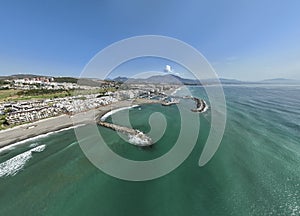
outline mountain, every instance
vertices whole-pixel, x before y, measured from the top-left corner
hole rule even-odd
[[[208,85],[215,84],[220,82],[223,84],[240,84],[249,83],[247,82],[241,81],[233,79],[222,79],[218,80],[214,79],[209,79],[201,80],[201,82],[199,81],[200,80],[183,78],[172,74],[169,74],[165,75],[157,75],[146,78],[136,78],[116,77],[113,81],[123,82],[130,83],[138,83],[159,84],[157,83],[164,84],[174,84],[195,85]]]
[[[76,83],[79,85],[95,87],[99,87],[106,83],[105,81],[89,78],[83,78],[67,77],[61,76],[57,77],[41,75],[27,74],[15,74],[17,75],[1,76],[0,75],[0,80],[10,80],[17,79],[30,78],[43,77],[50,78],[54,78],[54,81],[60,83],[66,82],[67,83]]]
[[[242,81],[234,79],[228,79],[220,78],[219,80],[213,79],[205,79],[200,82],[198,80],[194,79],[183,78],[179,76],[171,74],[167,74],[165,75],[157,75],[146,78],[129,78],[120,76],[113,79],[107,79],[108,82],[112,81],[124,83],[124,82],[131,83],[137,83],[160,84],[173,84],[196,85],[209,85],[216,84],[220,82],[225,85],[226,84],[236,85],[243,84],[300,84],[300,80],[288,79],[283,78],[267,79],[260,81],[256,82]],[[85,78],[63,77],[54,77],[55,81],[60,82],[65,82],[78,83],[79,85],[96,86],[101,86],[106,81],[100,80],[95,79],[97,78]],[[53,77],[51,76],[40,75],[28,74],[15,74],[17,75],[4,76],[0,76],[0,80],[11,79],[29,78],[40,77]]]
[[[146,78],[136,78],[118,77],[111,80],[114,81],[132,83],[165,84],[174,84],[195,85],[210,85],[217,84],[220,82],[225,85],[232,85],[253,84],[300,84],[300,80],[286,79],[284,78],[268,79],[260,81],[252,82],[254,81],[242,81],[234,79],[228,79],[220,78],[219,80],[215,79],[207,79],[201,80],[201,82],[195,79],[190,79],[184,78],[171,74],[168,74],[164,75],[157,75]]]
[[[129,79],[127,77],[123,77],[119,76],[120,77],[117,77],[113,79],[109,79],[107,80],[112,81],[121,82],[122,83],[127,81]]]
[[[168,74],[166,75],[157,75],[146,78],[136,78],[118,77],[112,79],[113,81],[131,83],[138,83],[159,84],[157,83],[166,84],[185,84],[189,85],[201,84],[197,80],[181,78],[181,77],[174,75]]]
[[[196,80],[192,79],[188,79],[182,78],[178,76],[169,74],[165,75],[158,75],[152,76],[148,78],[144,79],[139,79],[140,82],[152,83],[156,83],[173,84],[180,84],[193,85],[200,84],[200,82]]]
[[[276,78],[274,79],[266,79],[261,81],[262,83],[275,84],[300,84],[300,80],[289,79],[283,78]]]
[[[15,75],[1,76],[0,75],[0,79],[18,79],[29,78],[44,77],[49,77],[51,76],[46,76],[42,75],[44,76],[39,75],[29,74],[13,74]]]

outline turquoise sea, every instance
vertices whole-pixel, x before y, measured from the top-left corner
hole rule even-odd
[[[139,215],[152,216],[235,215],[300,215],[300,86],[225,86],[224,90],[227,104],[227,124],[221,145],[211,161],[203,167],[198,167],[198,161],[210,129],[210,111],[201,115],[200,134],[195,147],[187,159],[176,169],[167,175],[157,179],[143,182],[134,182],[122,180],[109,176],[92,165],[82,152],[73,129],[64,130],[29,140],[9,151],[0,152],[0,216],[40,215],[47,216],[53,215],[74,216],[90,215],[127,216]],[[112,150],[122,156],[130,159],[145,160],[156,158],[166,153],[172,148],[180,130],[180,119],[177,106],[143,105],[130,110],[130,120],[134,127],[146,132],[150,130],[148,119],[153,112],[160,112],[165,116],[168,126],[163,136],[152,148],[142,149],[125,142],[112,130],[100,127],[99,130]],[[206,98],[203,87],[189,87],[193,95]],[[83,126],[83,130],[89,130],[89,126]],[[124,110],[113,115],[121,115]]]

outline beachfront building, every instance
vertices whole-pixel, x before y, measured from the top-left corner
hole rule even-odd
[[[19,124],[26,122],[30,122],[63,114],[73,114],[84,111],[97,108],[101,106],[108,105],[118,100],[114,97],[110,96],[97,97],[100,95],[94,94],[89,95],[82,95],[69,97],[59,98],[52,99],[16,102],[5,103],[0,105],[0,113],[5,114],[8,123],[12,125]]]

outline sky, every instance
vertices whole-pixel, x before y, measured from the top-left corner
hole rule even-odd
[[[89,0],[55,1],[11,0],[9,1],[0,1],[0,75],[24,73],[58,76],[80,76],[82,70],[92,57],[110,44],[129,37],[141,35],[162,35],[172,37],[184,41],[192,46],[205,56],[215,70],[219,77],[253,81],[274,78],[283,78],[300,79],[300,1],[285,0],[261,0],[231,0],[221,1],[209,0],[205,1],[199,0],[191,1],[147,0],[99,0],[95,1]],[[164,69],[165,65],[157,65],[156,70]]]

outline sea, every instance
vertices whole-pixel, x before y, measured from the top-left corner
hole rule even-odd
[[[145,181],[130,181],[114,177],[95,167],[85,155],[80,146],[73,127],[29,139],[0,151],[0,216],[40,215],[47,216],[53,215],[74,216],[90,215],[117,216],[163,216],[234,215],[238,216],[255,215],[300,216],[300,86],[276,85],[229,85],[223,87],[226,101],[226,126],[220,146],[210,161],[202,167],[199,166],[199,158],[207,139],[211,126],[211,110],[198,115],[200,123],[199,134],[194,147],[189,155],[176,169],[161,177]],[[143,148],[132,145],[111,129],[98,127],[99,132],[111,150],[122,157],[132,160],[141,161],[151,160],[162,156],[169,152],[177,141],[181,128],[181,120],[177,106],[162,106],[158,104],[148,104],[129,109],[130,124],[135,128],[146,133],[152,130],[148,120],[153,113],[159,113],[164,116],[166,126],[160,139],[150,148]],[[204,98],[209,103],[205,89],[201,87],[188,87],[193,96]],[[127,110],[121,110],[105,120],[112,121],[114,115],[120,115]],[[195,105],[189,101],[181,100],[187,107]],[[79,126],[88,131],[91,125]]]

